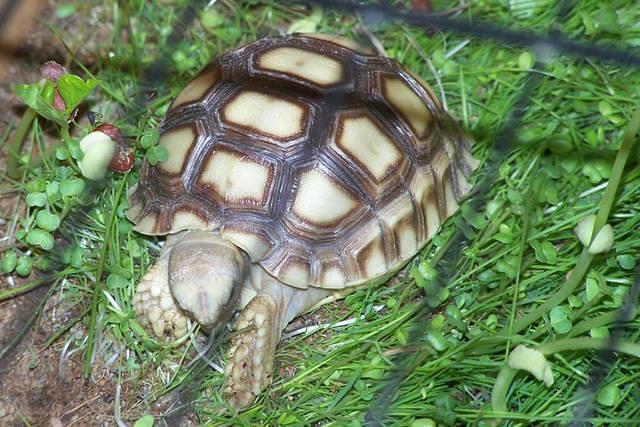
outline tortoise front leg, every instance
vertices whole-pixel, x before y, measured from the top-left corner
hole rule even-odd
[[[271,383],[275,351],[283,330],[292,319],[305,312],[331,296],[330,291],[315,288],[298,289],[279,282],[260,269],[260,282],[248,285],[253,288],[246,294],[255,295],[241,311],[237,323],[236,332],[232,338],[225,373],[224,395],[231,406],[238,410],[250,405],[264,388]]]
[[[267,294],[259,294],[253,298],[241,312],[236,326],[237,332],[232,338],[225,373],[224,395],[231,406],[237,410],[241,409],[251,404],[262,389],[271,383],[275,350],[279,341],[281,332],[277,326],[278,320],[277,306],[273,298]]]
[[[188,319],[175,303],[169,287],[168,278],[169,255],[173,246],[179,239],[181,235],[176,236],[169,236],[157,261],[145,274],[137,287],[132,303],[138,319],[146,329],[151,331],[158,338],[162,340],[174,340],[182,338],[188,332]]]

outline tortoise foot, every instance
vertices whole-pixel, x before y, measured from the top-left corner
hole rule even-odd
[[[277,308],[272,296],[261,294],[253,298],[240,314],[237,325],[237,334],[232,337],[225,374],[224,396],[234,409],[239,410],[253,403],[256,397],[271,381],[275,349],[279,340],[280,332],[277,322]]]
[[[159,339],[166,341],[180,339],[188,333],[188,320],[175,303],[170,291],[167,279],[167,265],[165,259],[160,259],[145,275],[138,286],[132,301],[138,320]]]

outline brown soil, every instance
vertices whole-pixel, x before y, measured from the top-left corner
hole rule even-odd
[[[87,332],[81,327],[73,328],[50,346],[44,345],[50,336],[78,312],[78,308],[68,310],[51,298],[42,313],[41,317],[18,344],[0,360],[0,426],[91,426],[116,425],[114,407],[116,384],[113,371],[105,367],[100,359],[95,362],[91,377],[85,380],[82,376],[83,353],[77,352],[65,357],[64,344],[73,339],[82,340]],[[112,31],[105,25],[98,25],[100,16],[109,13],[98,5],[93,7],[79,2],[73,16],[63,19],[55,17],[56,6],[69,2],[55,1],[17,0],[6,24],[0,27],[0,137],[13,130],[25,109],[12,91],[16,84],[40,81],[39,65],[51,59],[61,63],[70,63],[68,54],[58,36],[62,37],[74,56],[90,67],[91,54]],[[0,303],[0,352],[4,351],[27,323],[44,297],[49,286],[45,285],[29,293]],[[16,193],[7,193],[5,183],[0,183],[4,190],[0,194],[0,257],[13,243],[10,224],[24,213],[24,207]],[[34,279],[0,276],[0,292],[11,289]],[[123,381],[121,393],[121,402],[137,402],[134,390]],[[6,153],[4,147],[0,154],[0,170],[6,170]],[[6,11],[10,0],[0,0],[0,14]],[[131,408],[123,403],[122,413],[131,415]],[[58,37],[49,29],[54,27]]]

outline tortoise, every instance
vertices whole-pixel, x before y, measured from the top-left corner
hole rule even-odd
[[[146,235],[168,235],[157,263],[142,278],[134,298],[134,308],[142,323],[160,338],[179,338],[187,333],[187,317],[209,330],[227,322],[229,312],[240,310],[230,345],[223,392],[230,405],[237,409],[248,406],[271,380],[275,350],[284,328],[292,319],[321,304],[340,298],[357,288],[382,282],[405,265],[430,239],[470,189],[469,177],[478,164],[470,152],[472,141],[448,115],[428,84],[393,60],[346,39],[328,34],[295,34],[264,38],[226,53],[214,60],[182,90],[172,103],[161,125],[159,145],[169,150],[169,160],[152,165],[144,161],[138,184],[130,190],[127,216],[135,225],[135,230]]]

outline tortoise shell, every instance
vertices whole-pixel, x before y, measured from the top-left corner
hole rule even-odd
[[[445,112],[429,86],[392,59],[382,57],[345,39],[321,34],[296,34],[265,38],[221,55],[192,80],[173,102],[161,126],[160,145],[169,150],[169,159],[154,166],[144,161],[139,183],[130,193],[130,207],[127,214],[139,232],[150,235],[162,235],[188,229],[219,230],[220,234],[244,250],[252,260],[284,283],[297,287],[343,288],[368,282],[402,266],[430,239],[469,189],[468,178],[478,164],[470,153],[470,140]]]

